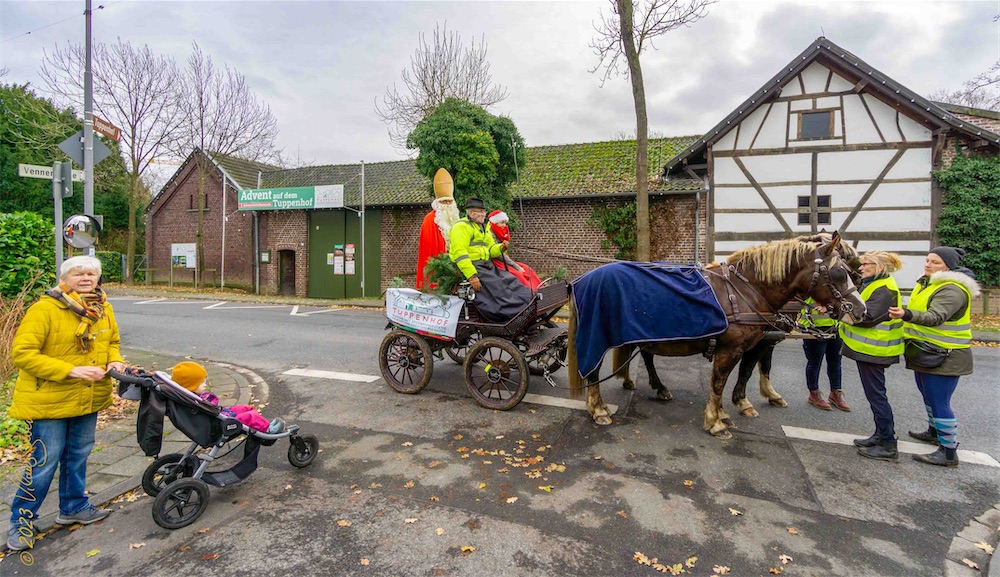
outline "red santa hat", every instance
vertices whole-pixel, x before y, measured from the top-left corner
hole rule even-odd
[[[497,209],[499,210],[495,210],[489,214],[489,221],[494,224],[505,224],[510,220],[507,214],[501,210]]]

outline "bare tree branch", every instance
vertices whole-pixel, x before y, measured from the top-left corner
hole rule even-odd
[[[707,15],[707,8],[717,0],[611,0],[611,16],[601,15],[601,24],[595,27],[598,36],[590,43],[600,61],[591,73],[605,67],[601,82],[602,86],[613,73],[627,74],[631,80],[636,119],[636,260],[647,261],[650,257],[649,201],[648,196],[648,121],[640,58],[640,54],[647,46],[652,47],[655,38],[682,26],[688,26]],[[622,66],[622,59],[627,65],[627,69]]]
[[[467,48],[463,47],[460,36],[456,33],[448,33],[446,23],[444,27],[436,27],[431,45],[423,34],[419,34],[419,45],[411,60],[410,70],[402,70],[403,91],[394,84],[382,98],[381,106],[376,100],[375,113],[389,126],[388,131],[392,145],[399,150],[405,150],[407,137],[417,124],[447,98],[452,97],[467,101],[487,109],[505,99],[507,95],[506,89],[493,83],[487,58],[487,46],[482,38],[477,45],[474,39]]]

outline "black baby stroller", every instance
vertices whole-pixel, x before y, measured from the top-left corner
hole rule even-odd
[[[133,368],[123,373],[109,371],[110,375],[120,382],[119,390],[121,397],[140,400],[137,428],[138,443],[147,455],[158,457],[145,469],[141,485],[147,494],[155,498],[152,513],[155,523],[166,529],[180,529],[196,521],[208,506],[210,494],[209,486],[224,487],[243,481],[256,470],[260,445],[271,446],[279,439],[289,437],[288,461],[295,467],[307,467],[318,454],[318,439],[312,435],[300,435],[298,425],[288,425],[280,433],[270,434],[249,428],[236,419],[220,414],[220,407],[204,401],[198,396],[171,380],[169,375],[160,371],[152,373]],[[184,452],[160,456],[164,415],[193,442]],[[207,471],[213,461],[237,448],[244,444],[243,459],[231,468],[218,471]],[[234,442],[236,446],[220,456],[224,446]]]

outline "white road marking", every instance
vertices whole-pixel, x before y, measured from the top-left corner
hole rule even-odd
[[[238,306],[219,307],[227,303],[224,301],[208,306],[204,307],[204,309],[226,310],[247,309],[281,308],[288,306],[289,305],[260,305]]]
[[[381,379],[381,376],[375,376],[359,374],[307,369],[293,369],[283,372],[285,375],[310,377],[346,381],[369,383]]]
[[[783,425],[782,429],[787,437],[814,441],[853,446],[853,439],[865,437],[862,435],[855,435],[787,426]],[[988,454],[982,452],[959,449],[958,454],[960,463],[976,464],[1000,468],[1000,463]],[[927,444],[899,441],[897,446],[900,453],[913,454],[926,454],[933,451],[933,446]]]
[[[581,400],[575,400],[529,393],[523,398],[523,402],[565,408],[581,410],[587,411],[586,402]],[[612,414],[617,413],[618,406],[613,404],[607,404],[608,411]]]
[[[306,312],[298,312],[300,306],[294,305],[290,314],[292,316],[307,316],[315,314],[336,311],[344,309],[339,308],[329,308]]]

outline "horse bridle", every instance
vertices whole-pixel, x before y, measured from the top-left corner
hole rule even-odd
[[[811,293],[815,287],[822,282],[822,286],[828,289],[835,298],[837,310],[840,312],[840,316],[853,313],[854,306],[846,299],[850,294],[858,292],[856,286],[852,282],[850,287],[846,293],[842,293],[835,285],[830,269],[826,264],[826,260],[820,254],[818,247],[815,252],[815,257],[814,262],[817,266],[812,276],[810,286],[807,293]],[[845,264],[837,264],[833,269],[844,275],[845,280],[851,278],[850,271]],[[830,253],[830,257],[837,256],[835,253]]]

